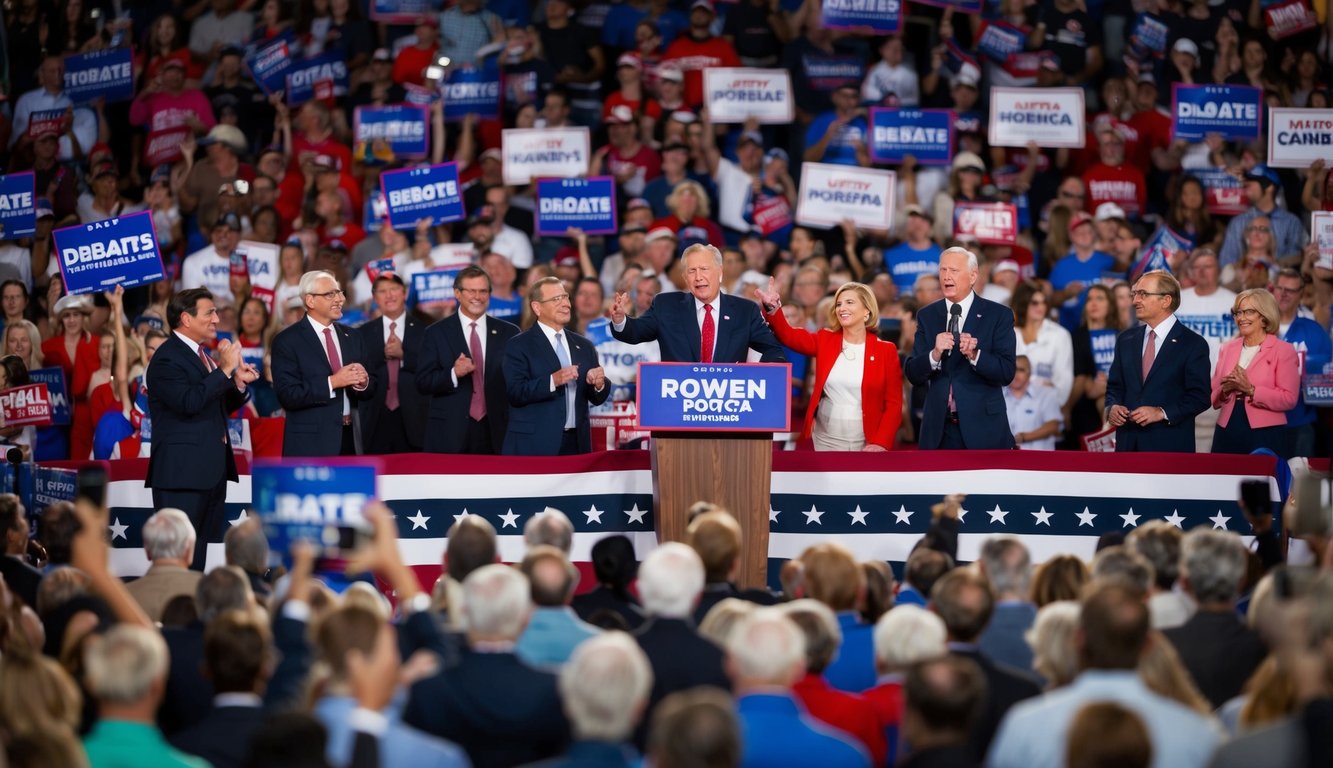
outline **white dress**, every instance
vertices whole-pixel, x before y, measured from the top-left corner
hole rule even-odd
[[[838,355],[825,383],[812,433],[815,451],[862,451],[866,444],[861,403],[864,365],[865,344],[850,344],[843,341],[843,351]]]

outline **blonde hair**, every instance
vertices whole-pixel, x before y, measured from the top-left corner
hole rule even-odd
[[[666,199],[666,207],[674,214],[680,197],[684,190],[689,190],[693,192],[697,200],[695,216],[707,219],[711,214],[709,197],[700,183],[689,178],[678,183]],[[689,225],[687,220],[682,224]]]
[[[27,333],[31,348],[31,354],[24,362],[30,372],[44,366],[44,360],[41,348],[42,341],[40,332],[36,325],[27,319],[22,319],[8,324],[4,329],[5,337],[4,349],[7,355],[9,350],[8,337],[12,329],[21,328]]]
[[[878,303],[869,287],[862,283],[856,282],[848,282],[843,284],[837,289],[832,298],[833,302],[827,314],[828,328],[835,331],[840,327],[837,316],[837,304],[843,293],[851,292],[855,294],[868,311],[864,325],[868,329],[877,327],[879,320],[879,310]]]
[[[1280,311],[1275,298],[1269,291],[1263,288],[1251,288],[1238,293],[1233,303],[1233,312],[1239,309],[1243,300],[1250,299],[1262,318],[1265,332],[1269,334],[1277,334],[1280,327]]]

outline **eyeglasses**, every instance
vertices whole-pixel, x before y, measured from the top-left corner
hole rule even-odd
[[[556,303],[564,302],[566,303],[570,301],[570,297],[567,293],[564,293],[543,299],[538,299],[537,302],[539,303],[558,302]]]
[[[1274,293],[1278,293],[1286,295],[1296,295],[1302,293],[1303,288],[1292,288],[1280,286],[1276,286],[1272,289]]]
[[[311,293],[309,295],[325,299],[330,301],[345,298],[345,292],[341,290],[335,290],[321,293]]]
[[[1257,232],[1262,232],[1267,233],[1272,231],[1271,227],[1259,226],[1248,226],[1245,231],[1248,233]]]
[[[1231,311],[1233,318],[1252,318],[1257,316],[1261,313],[1257,309],[1249,308],[1244,308]]]
[[[1136,299],[1144,299],[1150,296],[1166,296],[1170,294],[1162,292],[1152,292],[1140,290],[1131,291],[1131,296]]]
[[[487,288],[459,288],[456,292],[471,295],[487,295],[491,293],[491,289]]]

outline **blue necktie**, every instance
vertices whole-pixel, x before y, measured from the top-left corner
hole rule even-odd
[[[565,385],[566,409],[565,429],[572,429],[575,425],[575,393],[576,381],[572,381]],[[562,334],[558,332],[555,335],[555,349],[562,368],[568,368],[571,364],[571,360],[567,349],[562,339]]]

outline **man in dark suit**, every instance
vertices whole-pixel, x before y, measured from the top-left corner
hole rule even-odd
[[[939,276],[944,298],[919,310],[913,354],[906,363],[906,375],[914,387],[928,386],[918,444],[921,449],[1012,449],[1015,443],[1009,429],[1003,390],[1015,376],[1016,342],[1011,309],[978,296],[973,290],[978,276],[977,256],[965,248],[948,248],[939,258]]]
[[[591,439],[588,412],[589,405],[599,405],[607,399],[610,389],[595,348],[589,340],[566,329],[571,317],[571,300],[559,278],[549,277],[538,281],[529,291],[528,300],[537,320],[531,328],[518,334],[507,344],[503,364],[504,379],[510,407],[509,421],[502,452],[508,455],[567,455],[591,452]]]
[[[300,281],[300,294],[307,311],[305,319],[294,323],[275,336],[271,352],[273,385],[279,401],[285,411],[283,455],[313,457],[363,454],[361,424],[355,417],[359,403],[373,398],[376,383],[365,367],[361,337],[350,328],[336,322],[342,315],[345,294],[332,274],[323,270],[304,273]]]
[[[689,292],[660,293],[642,317],[632,318],[627,316],[631,303],[627,293],[616,293],[611,309],[612,333],[616,339],[631,344],[658,340],[663,362],[745,363],[750,348],[760,353],[762,362],[786,362],[783,348],[763,319],[755,303],[744,298],[720,294],[723,260],[720,251],[711,245],[697,244],[686,249],[682,257]]]
[[[154,354],[145,376],[149,386],[149,412],[153,430],[153,446],[145,485],[152,488],[154,508],[181,508],[189,517],[198,539],[190,567],[203,571],[208,542],[220,537],[228,481],[237,481],[238,474],[228,434],[227,416],[247,400],[246,385],[259,377],[254,366],[240,362],[240,346],[223,339],[217,346],[219,361],[215,364],[202,344],[216,338],[218,314],[211,292],[199,287],[178,292],[168,303],[167,321],[173,332]]]
[[[364,324],[356,330],[366,355],[364,363],[376,385],[373,396],[359,405],[358,412],[366,454],[403,453],[421,451],[424,439],[428,401],[419,393],[415,379],[422,339],[427,324],[406,309],[407,287],[403,279],[393,272],[380,272],[373,284],[373,297],[382,317]]]
[[[246,612],[233,611],[221,615],[209,624],[203,635],[203,673],[212,685],[215,696],[212,708],[202,720],[172,736],[170,743],[182,751],[205,759],[216,768],[239,768],[245,764],[251,740],[267,717],[260,696],[266,682],[271,665],[270,634],[266,626]]]
[[[460,271],[453,284],[458,311],[427,328],[422,341],[415,383],[422,395],[430,396],[429,416],[424,445],[427,452],[441,453],[496,454],[502,446],[508,424],[509,410],[502,367],[507,343],[519,332],[516,326],[487,314],[492,287],[489,275],[478,266],[469,266]]]
[[[1119,335],[1107,382],[1105,404],[1109,424],[1116,427],[1116,451],[1195,452],[1194,431],[1195,417],[1211,405],[1209,346],[1205,339],[1179,322],[1174,313],[1180,306],[1180,284],[1169,272],[1157,270],[1144,274],[1133,286],[1132,293],[1135,315],[1141,324]]]

